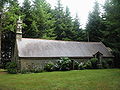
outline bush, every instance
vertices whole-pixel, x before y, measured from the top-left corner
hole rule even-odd
[[[108,60],[104,60],[107,62],[108,66],[108,68],[113,68],[113,59],[106,59]]]
[[[74,70],[78,70],[79,68],[79,63],[76,61],[74,61]]]
[[[58,63],[59,70],[63,71],[67,71],[71,69],[71,65],[72,61],[68,58],[61,58],[61,59]]]
[[[80,70],[84,70],[85,68],[85,67],[83,62],[81,62],[78,67]]]
[[[98,59],[96,58],[92,58],[91,60],[90,58],[91,65],[92,63],[92,68],[95,69],[99,68],[98,67],[97,63],[98,65]]]
[[[8,73],[12,74],[16,74],[17,72],[17,66],[16,62],[9,62],[6,64],[6,68],[8,72]]]
[[[55,70],[54,67],[54,63],[50,62],[48,63],[44,66],[44,70],[50,72]]]
[[[84,68],[87,69],[92,69],[92,65],[91,61],[87,61],[84,65]]]
[[[21,72],[21,74],[25,74],[29,73],[29,70],[23,69]]]
[[[109,65],[106,60],[102,60],[102,68],[106,68],[104,69],[109,68]]]
[[[94,69],[103,68],[107,68],[112,67],[112,60],[110,59],[105,59],[107,60],[102,59],[101,61],[101,65],[99,62],[97,58],[93,58],[91,59],[84,64],[86,65],[84,65],[86,69]]]
[[[60,65],[57,64],[59,64],[59,60],[58,63],[57,62],[54,66],[54,71],[59,71],[60,69]]]

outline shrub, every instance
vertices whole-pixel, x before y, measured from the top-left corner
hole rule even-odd
[[[58,62],[59,70],[64,71],[70,70],[71,66],[71,62],[72,63],[70,59],[68,58],[60,58],[62,59]]]
[[[98,59],[96,58],[92,58],[91,60],[90,58],[91,65],[92,63],[92,68],[95,69],[99,68],[98,67],[97,63],[98,65]]]
[[[57,65],[60,64],[58,60],[58,63],[57,62],[54,66],[54,71],[59,71],[60,69],[60,65]]]
[[[105,61],[107,62],[108,66],[108,68],[112,68],[113,66],[113,59],[106,59]]]
[[[79,68],[79,63],[76,61],[74,61],[74,70],[78,70]]]
[[[85,68],[85,67],[83,62],[81,62],[78,67],[80,70],[84,70]]]
[[[23,69],[21,72],[21,74],[25,74],[29,73],[29,70]]]
[[[30,69],[25,69],[25,68],[21,70],[22,75],[23,74],[32,73],[40,73],[44,71],[45,70],[40,69],[37,65],[36,68],[34,65],[34,68]]]
[[[6,64],[6,68],[8,72],[8,73],[15,74],[17,73],[17,66],[16,62],[9,62]]]
[[[109,65],[106,60],[102,60],[102,68],[109,68]]]
[[[44,70],[47,71],[52,72],[50,71],[54,71],[54,63],[50,62],[48,63],[44,66]]]
[[[43,70],[39,68],[35,68],[33,72],[34,73],[40,73],[44,71],[45,70]]]
[[[92,69],[92,65],[91,61],[87,61],[86,63],[85,61],[84,68],[87,69]]]

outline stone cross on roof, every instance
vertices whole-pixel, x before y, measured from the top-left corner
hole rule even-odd
[[[19,15],[19,18],[17,22],[17,33],[22,33],[22,21]]]
[[[17,22],[17,25],[16,36],[17,39],[21,39],[22,37],[22,21],[19,15],[19,18]]]

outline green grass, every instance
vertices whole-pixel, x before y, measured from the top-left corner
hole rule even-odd
[[[0,90],[120,90],[120,69],[102,69],[100,70],[83,70],[75,71],[57,72],[46,72],[42,73],[24,74],[13,74],[1,73],[0,76]]]

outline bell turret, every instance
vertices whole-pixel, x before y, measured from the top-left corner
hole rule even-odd
[[[17,28],[16,35],[16,39],[17,39],[21,40],[22,38],[22,19],[21,21],[20,16],[17,22]]]

